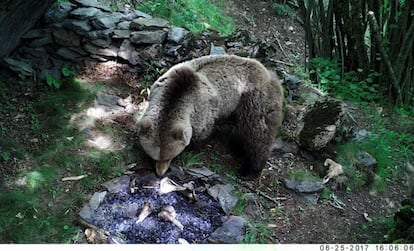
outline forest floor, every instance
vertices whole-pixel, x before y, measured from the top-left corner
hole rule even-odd
[[[2,192],[0,199],[0,243],[30,243],[79,242],[81,229],[75,220],[80,209],[90,198],[95,191],[99,191],[103,182],[123,174],[132,163],[140,165],[141,157],[137,154],[131,125],[132,119],[129,115],[103,120],[93,120],[94,102],[97,93],[105,93],[125,98],[131,95],[134,103],[138,104],[141,99],[138,87],[122,77],[106,76],[111,67],[103,69],[90,69],[75,77],[80,81],[70,82],[60,90],[45,93],[39,87],[25,85],[23,80],[9,80],[5,78],[1,81],[0,142],[0,171],[3,176],[0,182]],[[319,199],[316,203],[308,203],[294,192],[285,188],[280,181],[299,173],[307,173],[319,178],[324,176],[315,167],[322,166],[322,159],[307,160],[306,153],[299,150],[298,154],[290,157],[274,151],[260,178],[249,182],[238,180],[238,190],[243,193],[251,193],[250,187],[279,201],[277,203],[259,195],[259,210],[263,217],[251,221],[246,234],[245,243],[383,243],[394,214],[407,194],[406,179],[402,165],[388,167],[397,171],[387,178],[385,187],[362,186],[357,189],[332,191],[334,196]],[[235,18],[238,27],[249,30],[257,37],[278,43],[281,54],[280,60],[298,65],[304,63],[305,53],[304,33],[295,15],[276,16],[271,1],[252,1],[232,0],[226,2],[224,13]],[[191,154],[202,153],[198,160],[222,174],[232,174],[240,164],[220,142],[213,138],[206,146]],[[369,131],[374,123],[370,114],[378,109],[374,108],[368,111],[358,110],[355,115],[361,126]],[[397,119],[384,111],[382,117],[390,126],[389,130],[410,132],[411,128],[403,128],[408,123],[391,123]],[[62,177],[88,175],[77,181],[62,182]],[[178,158],[174,163],[183,166],[187,162],[182,158]],[[412,122],[412,117],[397,117]]]

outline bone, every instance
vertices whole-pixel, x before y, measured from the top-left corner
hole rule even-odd
[[[194,182],[191,181],[182,185],[180,185],[175,182],[167,177],[164,177],[160,182],[159,191],[160,189],[160,194],[167,194],[167,193],[175,191],[179,192],[183,194],[191,200],[189,201],[195,201],[196,197],[194,189]]]
[[[175,210],[172,206],[168,205],[169,206],[165,206],[158,215],[158,217],[166,221],[170,221],[171,222],[175,225],[181,230],[185,229],[184,228],[184,227],[176,218],[176,214]]]
[[[153,207],[151,203],[149,202],[145,202],[136,222],[136,224],[141,222],[145,220],[145,218],[149,216],[152,212]]]
[[[343,166],[338,163],[337,163],[331,159],[327,158],[324,163],[325,166],[329,166],[329,169],[326,176],[324,178],[323,182],[324,184],[328,182],[330,179],[335,178],[340,175],[344,173],[342,167]]]

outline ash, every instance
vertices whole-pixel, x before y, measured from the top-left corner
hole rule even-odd
[[[207,243],[207,237],[219,227],[223,224],[222,218],[225,214],[219,204],[205,192],[196,192],[197,200],[192,203],[183,195],[176,192],[160,195],[158,188],[142,188],[133,194],[129,191],[122,191],[107,194],[103,201],[95,211],[91,223],[109,232],[112,239],[116,239],[117,242],[135,244],[149,244],[178,243],[179,238],[184,239],[190,243]],[[182,231],[176,226],[170,222],[158,218],[158,213],[167,205],[173,206],[177,214],[176,219],[181,222],[184,227]],[[152,213],[140,223],[136,223],[139,214],[145,202],[152,203]],[[203,181],[197,181],[199,185]]]

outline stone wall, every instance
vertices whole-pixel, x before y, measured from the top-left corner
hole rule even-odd
[[[179,62],[204,55],[225,53],[256,57],[263,56],[263,51],[271,52],[264,47],[270,47],[262,42],[252,42],[247,32],[239,32],[231,37],[221,37],[217,33],[209,31],[196,35],[181,27],[174,27],[167,21],[136,10],[111,11],[108,7],[103,5],[96,0],[70,0],[70,1],[54,5],[48,9],[37,25],[22,36],[24,44],[11,55],[2,61],[3,65],[21,75],[32,76],[41,81],[45,79],[46,73],[58,79],[62,68],[68,62],[78,65],[84,65],[89,62],[99,62],[114,61],[124,66],[123,69],[134,72],[139,72],[153,62],[160,67],[168,67]]]
[[[46,10],[53,2],[55,0],[44,0],[40,1],[36,0],[3,0],[0,5],[0,58],[2,58],[9,55],[19,44],[21,36],[28,31],[43,14]]]

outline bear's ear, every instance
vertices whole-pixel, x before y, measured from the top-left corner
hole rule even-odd
[[[138,122],[137,126],[138,134],[146,134],[151,130],[153,129],[153,122],[149,119],[142,119]]]
[[[182,123],[175,125],[172,132],[172,135],[174,139],[182,141],[186,146],[190,143],[192,135],[192,128],[190,125],[180,124]]]

